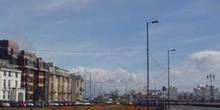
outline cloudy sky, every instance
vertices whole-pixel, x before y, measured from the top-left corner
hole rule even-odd
[[[205,78],[209,74],[215,74],[216,78],[213,83],[220,88],[220,50],[220,33],[219,28],[220,10],[220,0],[187,0],[181,1],[165,0],[34,0],[0,0],[0,39],[6,39],[13,40],[19,43],[19,48],[35,52],[38,57],[42,57],[46,62],[52,62],[61,68],[69,70],[73,73],[82,75],[85,79],[85,83],[89,81],[89,72],[92,76],[92,81],[96,88],[102,88],[98,85],[102,85],[104,90],[111,91],[109,90],[119,89],[123,92],[132,89],[143,88],[146,80],[146,23],[155,20],[159,20],[159,23],[153,24],[149,24],[150,60],[150,88],[154,89],[154,79],[156,79],[156,88],[158,89],[167,84],[167,50],[176,49],[176,51],[170,53],[170,62],[171,84],[177,86],[179,91],[192,91],[193,87],[202,84],[207,84],[210,82]],[[125,85],[128,85],[126,90]]]

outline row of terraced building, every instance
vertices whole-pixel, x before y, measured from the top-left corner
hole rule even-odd
[[[82,99],[83,87],[83,80],[81,76],[78,76],[65,69],[60,68],[56,66],[51,62],[47,62],[45,61],[41,58],[36,56],[36,54],[30,51],[22,50],[20,50],[18,45],[16,42],[9,40],[0,40],[0,59],[9,62],[10,65],[13,65],[13,69],[16,70],[21,71],[19,86],[25,90],[25,100],[28,101],[74,101],[78,99]],[[4,83],[4,85],[8,85],[5,82]],[[4,69],[4,73],[6,73],[5,71]],[[10,80],[10,78],[7,79]]]

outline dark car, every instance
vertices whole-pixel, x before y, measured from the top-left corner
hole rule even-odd
[[[68,106],[68,102],[64,101],[60,102],[64,105],[62,106]]]
[[[42,106],[42,102],[38,101],[35,101],[34,104],[35,107],[41,107]]]
[[[9,102],[11,107],[18,107],[18,103],[16,101],[13,101]]]
[[[68,101],[67,104],[68,102],[68,106],[73,106],[73,102]]]

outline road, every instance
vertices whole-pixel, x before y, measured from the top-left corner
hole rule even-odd
[[[210,107],[203,107],[189,106],[182,105],[174,106],[173,104],[170,108],[170,110],[220,110],[220,108]]]

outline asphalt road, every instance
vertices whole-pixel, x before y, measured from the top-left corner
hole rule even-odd
[[[189,106],[185,106],[183,105],[173,106],[173,104],[170,108],[170,110],[220,110],[220,108],[210,107],[201,107]]]

